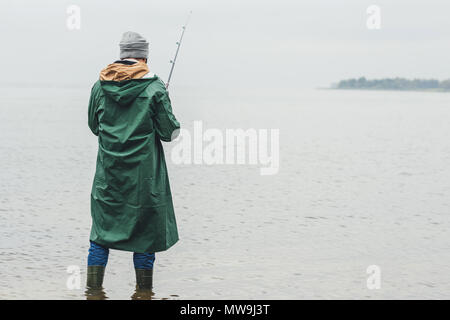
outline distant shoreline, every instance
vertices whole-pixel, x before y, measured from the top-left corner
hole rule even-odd
[[[330,90],[351,91],[381,91],[402,92],[429,92],[442,93],[446,93],[450,92],[450,90],[438,89],[397,89],[379,88],[373,89],[375,88],[343,88],[329,87],[327,88],[319,88],[317,89],[324,90]]]
[[[342,80],[336,84],[332,85],[329,89],[346,90],[360,90],[383,91],[410,91],[433,92],[450,92],[450,79],[441,81],[434,79],[415,79],[411,80],[403,78],[389,78],[369,80],[363,77],[356,79],[357,78]]]

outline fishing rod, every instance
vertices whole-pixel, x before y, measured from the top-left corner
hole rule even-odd
[[[173,59],[174,60],[170,60],[171,66],[170,72],[168,78],[166,85],[166,89],[168,89],[169,85],[173,72],[177,57],[182,41],[185,31],[191,16],[192,12],[191,10],[186,21],[186,22],[182,28],[182,31],[180,39],[176,44],[177,44],[177,47],[175,55]]]

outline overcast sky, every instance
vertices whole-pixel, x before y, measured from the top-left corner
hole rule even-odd
[[[2,83],[56,83],[90,87],[97,78],[99,70],[119,57],[118,43],[123,32],[131,30],[141,33],[150,43],[150,68],[165,80],[169,70],[169,62],[175,51],[175,45],[189,10],[194,12],[187,30],[173,79],[173,85],[192,85],[206,87],[221,87],[231,82],[256,88],[279,87],[310,88],[327,86],[344,78],[364,76],[370,78],[391,77],[450,78],[448,59],[450,55],[450,2],[443,0],[304,0],[300,1],[234,0],[177,0],[151,1],[55,0],[3,1],[1,2],[0,19],[2,25],[0,29]],[[66,27],[67,7],[73,3],[81,8],[81,30],[71,30]],[[381,8],[381,30],[370,30],[366,27],[367,7],[374,4]]]

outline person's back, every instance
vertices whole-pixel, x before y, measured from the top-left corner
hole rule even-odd
[[[88,258],[88,276],[87,287],[98,288],[102,286],[104,270],[107,262],[109,248],[134,252],[134,259],[138,289],[151,289],[154,257],[154,252],[166,250],[178,241],[178,235],[164,155],[161,141],[171,141],[180,125],[172,113],[170,99],[163,83],[157,76],[149,72],[146,62],[148,51],[148,44],[138,33],[126,32],[121,41],[121,59],[107,66],[100,74],[100,78],[93,86],[89,103],[88,124],[93,133],[98,136],[99,146],[96,171],[91,194],[91,213],[93,222],[90,237],[91,245]]]

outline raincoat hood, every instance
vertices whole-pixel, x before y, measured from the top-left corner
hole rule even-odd
[[[106,96],[110,97],[114,101],[120,105],[128,105],[132,102],[147,88],[149,84],[158,79],[156,76],[142,79],[143,76],[150,72],[146,63],[140,62],[125,63],[121,61],[110,64],[109,65],[100,72],[100,79],[101,87]]]
[[[157,79],[157,76],[152,78],[144,79],[139,79],[127,80],[118,82],[114,81],[101,81],[101,87],[106,96],[107,96],[117,103],[122,106],[129,105],[148,87],[150,83],[151,83]]]

